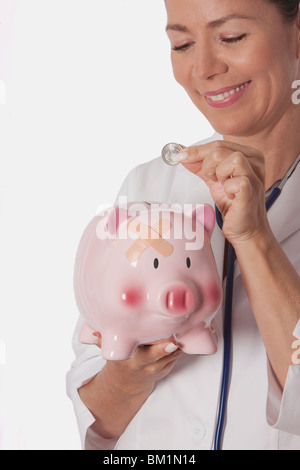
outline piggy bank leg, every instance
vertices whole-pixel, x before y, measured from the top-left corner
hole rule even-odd
[[[98,342],[98,338],[92,334],[96,331],[95,330],[85,323],[84,323],[80,331],[78,339],[81,343],[86,344],[97,344]]]
[[[211,355],[217,353],[217,343],[215,338],[210,327],[205,329],[201,328],[195,328],[181,335],[176,335],[176,339],[180,346],[183,351],[188,354],[207,355]]]
[[[102,356],[104,359],[109,360],[120,361],[129,359],[133,354],[135,350],[138,345],[136,341],[135,341],[130,338],[124,338],[124,334],[120,335],[115,332],[111,335],[108,331],[102,334],[102,345],[101,343]]]

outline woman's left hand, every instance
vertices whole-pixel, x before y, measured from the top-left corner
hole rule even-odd
[[[267,355],[279,383],[284,388],[289,368],[291,364],[291,347],[294,337],[293,333],[299,320],[300,290],[300,279],[298,274],[272,232],[268,222],[265,204],[265,165],[263,153],[252,148],[225,141],[218,141],[211,143],[184,149],[187,159],[180,161],[186,168],[203,179],[210,189],[212,196],[224,219],[223,231],[224,235],[233,246],[235,250],[243,280],[243,284],[266,349]]]
[[[232,245],[258,237],[270,231],[265,208],[265,191],[264,184],[265,172],[264,155],[258,150],[227,141],[216,141],[206,144],[186,148],[179,154],[186,157],[180,161],[188,170],[197,175],[208,185],[216,205],[224,217],[223,234]]]

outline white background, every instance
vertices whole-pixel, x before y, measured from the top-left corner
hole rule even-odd
[[[0,80],[6,84],[6,103],[0,106],[0,449],[80,449],[79,437],[72,405],[65,392],[65,376],[73,359],[71,344],[72,333],[77,319],[77,309],[73,297],[72,280],[73,262],[79,238],[87,223],[101,205],[112,203],[125,176],[133,166],[159,156],[162,147],[171,140],[188,145],[212,134],[211,128],[173,78],[170,61],[170,47],[165,33],[166,17],[163,0],[18,0],[13,22],[5,8],[13,0],[0,0],[0,55],[2,62]],[[1,35],[3,27],[9,28],[13,35]]]

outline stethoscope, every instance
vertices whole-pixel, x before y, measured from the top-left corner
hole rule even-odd
[[[222,446],[225,427],[227,406],[230,384],[232,345],[232,314],[233,298],[234,276],[234,271],[236,256],[233,246],[229,243],[228,247],[226,281],[224,301],[224,312],[223,335],[224,340],[222,376],[218,409],[213,446],[213,450],[222,450]],[[267,213],[280,195],[284,186],[296,168],[300,161],[300,154],[288,171],[284,178],[276,183],[267,196],[265,205]],[[178,144],[172,143],[166,145],[162,151],[162,158],[166,164],[173,166],[179,163],[172,160],[172,156],[180,152],[184,148]],[[216,220],[219,227],[222,231],[223,225],[223,219],[221,214],[216,206]]]

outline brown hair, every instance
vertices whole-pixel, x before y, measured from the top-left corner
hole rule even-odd
[[[299,9],[299,4],[300,0],[267,0],[272,4],[276,5],[283,18],[286,22],[292,22],[296,19]]]

